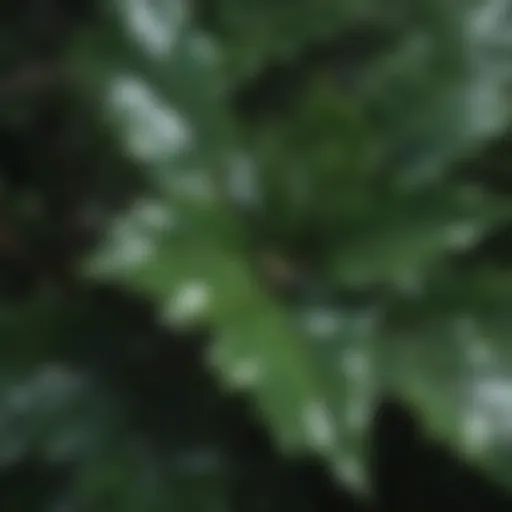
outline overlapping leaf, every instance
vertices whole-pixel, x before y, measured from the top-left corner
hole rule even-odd
[[[440,271],[454,254],[469,250],[491,226],[511,220],[508,208],[484,198],[468,199],[459,183],[446,180],[445,172],[431,172],[428,180],[411,181],[405,172],[418,170],[416,155],[443,155],[429,163],[431,170],[440,171],[463,146],[465,127],[459,123],[443,126],[446,102],[455,89],[453,80],[425,86],[424,78],[434,79],[431,67],[408,75],[403,67],[406,93],[412,91],[409,105],[414,127],[397,105],[404,83],[386,85],[375,100],[383,112],[377,135],[366,129],[374,120],[366,109],[368,96],[356,97],[342,108],[331,98],[326,102],[313,87],[313,100],[276,125],[264,124],[246,129],[264,185],[261,218],[276,224],[268,230],[286,234],[291,216],[295,236],[308,221],[321,233],[321,272],[334,288],[367,286],[384,281],[392,290],[405,280],[419,284],[418,296],[409,302],[406,292],[393,292],[377,305],[380,321],[365,333],[337,325],[332,331],[333,340],[320,343],[318,331],[310,334],[264,290],[245,257],[254,237],[226,201],[222,172],[236,143],[231,139],[218,85],[224,82],[203,52],[198,54],[198,36],[178,2],[162,3],[163,10],[135,1],[118,5],[104,31],[112,45],[91,58],[109,116],[129,151],[152,177],[158,191],[156,201],[137,210],[114,226],[102,252],[92,261],[90,269],[98,275],[121,277],[126,284],[153,296],[162,306],[163,316],[174,321],[190,317],[211,322],[218,338],[212,356],[227,384],[252,388],[260,409],[285,447],[300,448],[314,446],[340,465],[363,453],[360,422],[351,427],[348,416],[359,418],[372,393],[370,376],[396,388],[424,410],[427,422],[437,433],[454,440],[472,413],[457,408],[472,364],[463,358],[472,352],[449,329],[461,315],[502,335],[511,332],[500,311],[510,298],[497,287],[479,284],[479,269],[458,279],[452,269],[446,276]],[[255,56],[227,56],[251,69],[278,48],[274,36],[287,14],[267,6],[249,17],[254,31],[232,34],[233,20],[222,35],[235,48],[254,45]],[[387,135],[405,156],[398,172],[384,168],[363,150],[379,143],[378,137]],[[448,38],[450,17],[441,17],[432,29],[434,36]],[[222,14],[238,21],[243,2],[234,2]],[[256,21],[263,11],[276,24]],[[486,307],[473,303],[468,294],[477,294]],[[307,198],[293,195],[298,182]],[[397,322],[403,304],[406,325]],[[467,450],[474,439],[471,433],[462,447]],[[430,98],[431,113],[420,104]],[[438,153],[440,142],[452,145]],[[394,179],[376,180],[388,172]]]

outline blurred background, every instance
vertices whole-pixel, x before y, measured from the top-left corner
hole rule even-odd
[[[455,510],[512,510],[512,2],[508,0],[86,0],[4,0],[0,7],[0,508],[8,512],[206,512],[339,511],[426,512],[443,505]]]

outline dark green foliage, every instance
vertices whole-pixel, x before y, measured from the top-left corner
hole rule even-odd
[[[271,1],[253,0],[78,2],[74,1],[3,1],[0,10],[0,505],[1,511],[222,511],[245,512],[310,511],[385,512],[511,509],[509,424],[485,394],[487,379],[496,379],[500,390],[509,386],[512,291],[511,177],[512,147],[508,118],[510,54],[488,52],[489,42],[507,31],[506,23],[477,33],[471,28],[469,3],[440,0]],[[492,101],[481,109],[479,91]]]

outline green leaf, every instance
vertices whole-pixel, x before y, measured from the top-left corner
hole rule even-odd
[[[510,222],[510,207],[485,196],[467,196],[467,189],[447,175],[444,167],[463,145],[465,127],[450,114],[461,106],[448,100],[470,84],[457,72],[437,81],[429,58],[439,58],[438,51],[422,54],[418,68],[408,75],[407,64],[418,53],[398,52],[372,76],[381,78],[383,87],[373,99],[370,90],[337,98],[336,91],[315,75],[311,87],[285,117],[243,128],[247,146],[253,149],[263,198],[254,225],[244,224],[224,189],[229,158],[237,144],[221,85],[266,61],[285,47],[299,45],[299,38],[278,33],[290,20],[288,5],[280,15],[270,4],[252,5],[246,12],[234,1],[219,30],[234,52],[227,55],[232,77],[223,76],[211,59],[197,58],[197,33],[186,14],[166,25],[160,22],[172,11],[143,11],[156,26],[149,37],[131,11],[137,2],[118,4],[102,34],[111,34],[117,44],[109,48],[100,37],[90,52],[87,69],[96,68],[108,123],[119,132],[126,151],[136,159],[153,184],[154,195],[122,215],[86,268],[88,275],[119,279],[126,285],[153,298],[160,307],[162,322],[208,323],[216,333],[211,361],[227,389],[247,388],[284,450],[318,450],[347,476],[365,460],[365,413],[380,385],[397,391],[423,410],[430,429],[468,452],[462,433],[468,414],[459,392],[468,389],[471,348],[458,346],[451,328],[455,318],[467,313],[481,329],[484,324],[497,336],[510,332],[498,302],[508,295],[493,282],[480,283],[478,274],[460,279],[448,261],[470,251],[492,228]],[[301,323],[311,311],[301,312],[275,299],[263,285],[249,263],[254,240],[273,232],[293,235],[280,241],[284,247],[302,237],[305,223],[315,231],[319,245],[314,272],[324,276],[327,289],[346,290],[380,283],[391,284],[378,304],[376,323],[367,331],[357,326],[358,309],[346,312],[349,326],[335,328],[328,342]],[[440,3],[431,11],[424,5],[429,35],[449,40],[449,27],[455,27],[451,9],[434,25]],[[417,279],[420,290],[414,300],[396,284],[399,280]],[[433,158],[430,175],[416,180],[416,174],[425,153]],[[340,6],[321,3],[318,12],[323,24]],[[484,307],[468,295],[481,290]],[[464,61],[461,48],[454,43],[454,54]],[[192,494],[183,499],[192,504],[196,496]],[[211,78],[214,90],[203,85]],[[263,234],[250,231],[263,225]],[[495,354],[504,354],[496,343]]]

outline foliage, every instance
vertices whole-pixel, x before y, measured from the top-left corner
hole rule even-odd
[[[507,472],[510,418],[496,409],[509,407],[509,310],[512,305],[509,106],[511,45],[506,40],[511,28],[498,16],[505,3],[430,0],[381,2],[324,0],[277,3],[259,0],[160,1],[122,0],[72,8],[62,2],[46,2],[40,18],[35,3],[24,13],[13,3],[2,31],[6,80],[0,85],[2,154],[0,180],[3,210],[0,228],[2,366],[1,370],[0,461],[7,473],[20,464],[37,468],[42,461],[64,469],[57,498],[75,509],[98,510],[277,510],[291,502],[310,510],[318,505],[297,491],[301,477],[315,481],[314,463],[291,466],[292,455],[316,453],[351,488],[368,490],[372,410],[382,395],[398,396],[420,414],[429,434],[446,442],[503,484],[512,484]],[[19,507],[22,491],[12,492],[7,510]],[[34,36],[32,44],[17,44],[25,30]]]

